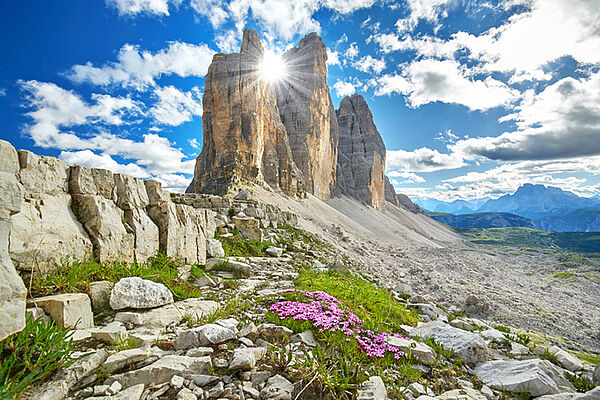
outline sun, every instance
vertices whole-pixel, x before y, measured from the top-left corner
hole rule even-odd
[[[261,79],[266,82],[270,84],[278,83],[282,81],[286,78],[287,74],[287,69],[285,64],[281,55],[278,55],[272,52],[267,50],[264,54],[259,66],[259,71]]]

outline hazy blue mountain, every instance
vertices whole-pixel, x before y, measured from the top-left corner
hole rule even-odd
[[[547,217],[540,220],[538,224],[543,230],[566,232],[600,232],[600,208],[587,208],[574,211],[563,216],[559,216]]]
[[[429,216],[432,218],[447,225],[448,225],[458,228],[489,228],[512,227],[523,227],[537,229],[536,224],[530,219],[522,217],[518,215],[502,212],[477,212],[479,213],[474,213],[458,215],[450,214],[434,214]]]
[[[518,215],[535,220],[550,216],[562,216],[578,209],[600,207],[600,201],[593,198],[584,198],[555,187],[548,187],[541,185],[525,184],[518,189],[514,194],[508,194],[496,199],[489,200],[478,209],[479,212],[506,212]]]
[[[462,200],[456,200],[452,202],[446,202],[434,199],[420,199],[414,200],[415,203],[421,207],[421,208],[430,212],[441,212],[455,214],[460,214],[471,213],[478,210],[478,208],[489,199],[485,198],[483,199],[477,199],[468,201]]]

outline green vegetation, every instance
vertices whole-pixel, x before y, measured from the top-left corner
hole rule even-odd
[[[305,253],[309,250],[323,250],[329,247],[320,240],[314,234],[310,233],[286,223],[283,223],[278,226],[284,233],[279,237],[279,244],[285,249],[289,251],[301,252]],[[300,248],[294,245],[295,242],[301,242],[307,245],[308,249]]]
[[[7,338],[0,344],[0,396],[7,398],[13,397],[18,398],[25,392],[32,383],[41,381],[58,369],[69,365],[74,361],[69,358],[74,351],[70,336],[72,332],[68,329],[59,327],[50,322],[45,322],[40,319],[34,321],[28,317],[25,327],[22,331]]]
[[[531,338],[527,335],[522,333],[517,333],[513,334],[509,333],[504,333],[504,337],[507,339],[520,344],[521,344],[528,347],[531,342]]]
[[[541,354],[540,353],[539,358],[543,360],[547,360],[557,365],[559,365],[557,357],[553,354],[551,353],[547,350],[546,350]]]
[[[37,275],[33,277],[31,289],[32,296],[40,296],[59,293],[86,292],[91,282],[102,280],[116,282],[122,278],[135,276],[165,284],[173,293],[176,300],[186,299],[192,297],[200,297],[201,293],[200,289],[183,280],[179,279],[179,273],[177,267],[184,264],[174,258],[158,253],[145,263],[134,262],[130,263],[123,262],[105,263],[100,263],[94,260],[69,262],[64,262],[57,266],[53,272],[45,275]]]
[[[357,276],[350,273],[343,273],[332,271],[325,273],[318,273],[306,269],[301,271],[296,280],[296,287],[301,290],[316,291],[322,291],[339,299],[346,309],[356,314],[364,323],[364,328],[376,331],[403,332],[401,325],[408,325],[415,326],[418,320],[418,314],[414,311],[410,311],[401,303],[395,300],[392,294]]]
[[[559,272],[548,275],[546,278],[551,277],[568,280],[570,280],[576,277],[576,272],[572,271],[561,271],[563,272]]]
[[[307,396],[318,393],[323,398],[351,399],[353,391],[370,375],[379,374],[388,385],[400,384],[404,385],[421,380],[421,372],[414,366],[416,359],[410,354],[397,358],[387,351],[383,357],[375,357],[365,352],[357,340],[351,339],[342,331],[314,329],[313,322],[296,320],[291,317],[281,320],[277,314],[270,312],[266,315],[267,321],[284,325],[298,333],[311,328],[320,345],[298,363],[289,366],[285,364],[285,357],[280,357],[278,364],[288,369],[290,374],[301,381]],[[297,290],[322,291],[338,299],[344,309],[358,316],[363,322],[362,327],[377,332],[404,332],[400,325],[415,325],[418,319],[416,313],[408,309],[388,292],[356,275],[331,271],[326,273],[317,273],[311,270],[303,269],[296,280]],[[284,295],[289,301],[300,301],[304,295],[296,292],[289,292]],[[388,372],[391,365],[399,376],[390,376]]]
[[[230,237],[222,237],[217,229],[215,238],[221,241],[226,257],[262,257],[266,256],[264,252],[272,243],[267,242],[262,242],[246,239],[241,236],[237,230],[234,230],[234,235]]]
[[[467,317],[466,313],[461,311],[454,311],[456,312],[452,312],[448,317],[448,322],[450,322],[455,319]]]
[[[600,356],[599,354],[595,354],[580,352],[574,352],[576,356],[577,356],[582,360],[591,364],[594,365],[600,364]]]
[[[121,339],[116,341],[111,344],[111,347],[117,352],[130,349],[134,349],[140,347],[141,342],[139,339],[132,337],[126,337],[128,338]]]
[[[505,333],[511,333],[511,329],[502,325],[496,325],[494,328],[499,331]]]
[[[573,374],[567,373],[566,371],[565,376],[573,385],[578,392],[586,392],[594,388],[594,386],[591,380],[584,376],[579,377]]]
[[[585,253],[600,253],[600,232],[553,232],[536,230],[528,228],[499,228],[477,229],[463,229],[455,228],[455,230],[465,236],[472,242],[485,245],[517,247],[524,248],[565,250],[569,251]]]
[[[200,319],[197,324],[201,325],[214,322],[220,319],[226,319],[236,315],[238,315],[249,309],[253,307],[253,302],[246,300],[233,299],[229,299],[224,306],[220,307],[212,313]]]

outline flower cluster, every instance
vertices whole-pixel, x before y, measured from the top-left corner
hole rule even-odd
[[[387,343],[386,337],[391,335],[402,339],[401,335],[384,332],[378,333],[362,328],[363,321],[353,313],[342,309],[340,301],[336,298],[322,291],[311,292],[300,290],[289,290],[300,295],[305,299],[301,301],[284,301],[275,303],[270,307],[270,311],[277,315],[282,320],[289,318],[299,321],[309,321],[321,332],[340,332],[347,336],[346,341],[356,340],[360,349],[370,357],[377,358],[383,358],[389,351],[395,359],[399,359],[405,355],[400,349]]]

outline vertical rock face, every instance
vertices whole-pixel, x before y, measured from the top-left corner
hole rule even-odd
[[[18,270],[29,270],[45,273],[66,257],[77,260],[89,258],[92,254],[92,243],[71,209],[71,197],[68,192],[70,172],[69,165],[53,157],[40,156],[26,150],[18,150],[20,166],[19,177],[24,196],[21,211],[13,216],[10,240],[10,254]]]
[[[290,195],[302,195],[304,191],[302,175],[294,163],[285,127],[281,121],[274,91],[269,84],[261,79],[259,67],[264,51],[257,33],[251,30],[245,30],[240,53],[215,55],[206,77],[203,101],[203,149],[197,160],[193,181],[188,188],[187,192],[225,193],[228,188],[243,180],[252,182],[265,183]]]
[[[372,114],[364,98],[360,95],[354,95],[343,99],[337,112],[337,116],[339,127],[338,166],[340,170],[338,174],[338,188],[344,193],[359,200],[371,205],[376,208],[381,208],[386,200],[385,194],[386,180],[384,175],[386,151],[383,141],[374,123]]]
[[[396,193],[395,189],[387,176],[384,176],[384,186],[385,200],[393,204],[393,205],[400,206],[400,202],[397,194]]]
[[[282,121],[287,131],[295,163],[304,175],[307,191],[324,200],[329,199],[335,185],[336,177],[338,133],[338,123],[327,83],[326,48],[320,37],[316,33],[311,33],[302,39],[298,47],[291,48],[282,56],[289,77],[277,87],[277,101]]]
[[[7,142],[0,140],[0,194],[0,250],[0,311],[0,341],[12,334],[21,331],[25,325],[26,289],[13,264],[8,252],[8,240],[11,227],[11,215],[20,212],[22,197],[22,189],[16,177],[19,170],[19,164],[17,154],[14,148]]]

